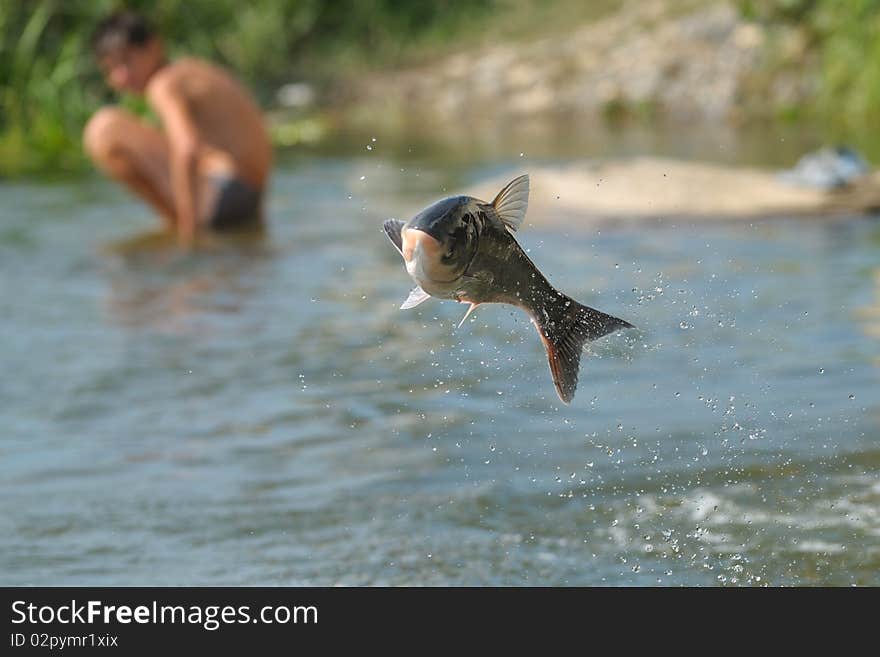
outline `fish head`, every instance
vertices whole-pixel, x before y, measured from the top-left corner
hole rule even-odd
[[[402,230],[402,253],[409,273],[421,284],[435,284],[450,283],[460,278],[470,263],[477,249],[479,226],[476,218],[477,200],[466,196],[459,196],[440,200],[422,211],[405,224]]]

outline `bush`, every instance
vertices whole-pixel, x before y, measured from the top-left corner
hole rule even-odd
[[[110,97],[99,76],[88,48],[92,29],[103,15],[122,6],[139,11],[150,17],[164,37],[172,54],[176,51],[211,58],[235,70],[265,103],[278,84],[296,76],[320,80],[344,60],[351,66],[393,61],[414,44],[447,35],[474,16],[485,16],[493,0],[248,0],[133,0],[123,3],[112,0],[1,0],[0,5],[0,175],[59,170],[77,170],[85,164],[80,145],[80,132],[89,115]]]

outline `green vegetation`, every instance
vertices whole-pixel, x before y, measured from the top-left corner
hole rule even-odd
[[[247,82],[265,103],[279,83],[302,77],[318,82],[328,77],[334,66],[389,63],[405,54],[450,40],[456,31],[470,25],[469,21],[487,17],[493,0],[249,0],[133,0],[123,3],[112,0],[3,0],[0,4],[0,175],[7,175],[81,169],[85,164],[80,145],[81,129],[94,109],[111,99],[100,78],[89,50],[90,35],[100,17],[122,6],[146,13],[161,31],[172,53],[183,52],[207,57],[231,67]]]
[[[783,119],[817,118],[828,125],[833,132],[870,133],[880,120],[880,0],[740,0],[739,6],[744,17],[758,21],[768,27],[771,37],[771,49],[777,51],[768,53],[767,75],[771,76],[780,69],[797,67],[801,76],[812,74],[816,76],[815,95],[811,104],[805,107],[775,108],[782,111]]]
[[[94,109],[112,99],[100,78],[88,49],[89,36],[100,17],[121,5],[148,14],[164,36],[172,54],[183,52],[208,57],[233,69],[252,88],[265,106],[272,105],[273,93],[282,83],[304,79],[321,86],[374,69],[425,61],[454,49],[528,39],[541,34],[559,34],[618,6],[621,1],[539,0],[252,0],[3,0],[0,4],[0,176],[80,170],[86,165],[80,144],[81,129]],[[818,121],[841,134],[874,134],[873,126],[880,120],[880,0],[735,0],[743,16],[764,24],[769,35],[765,64],[756,74],[754,115],[761,114],[761,85],[773,85],[779,72],[802,81],[807,93],[796,95],[788,106],[769,108],[777,119]],[[302,122],[281,126],[273,133],[280,144],[290,144],[319,129],[319,122],[307,116]]]

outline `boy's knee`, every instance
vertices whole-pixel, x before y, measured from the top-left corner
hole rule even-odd
[[[93,160],[104,161],[110,158],[124,142],[125,126],[130,123],[130,118],[127,112],[116,107],[104,107],[96,112],[87,123],[83,133],[83,142],[85,150]]]

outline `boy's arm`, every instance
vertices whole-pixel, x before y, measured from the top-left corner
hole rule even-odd
[[[177,233],[181,242],[187,245],[192,243],[195,235],[197,212],[197,163],[200,146],[200,135],[183,98],[176,91],[170,83],[155,84],[149,89],[148,99],[162,122],[168,142],[171,187],[175,208]]]

